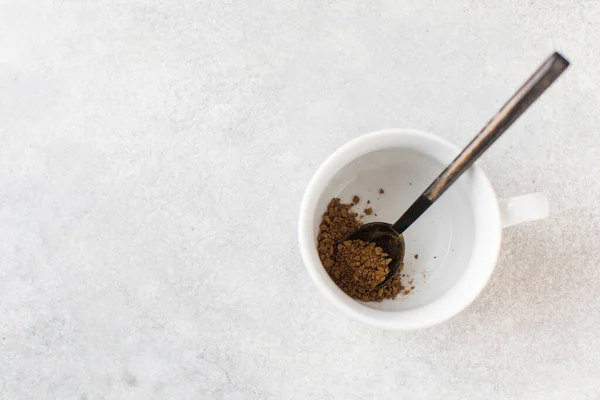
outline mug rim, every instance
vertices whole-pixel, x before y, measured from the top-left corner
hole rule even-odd
[[[416,129],[383,129],[362,135],[346,143],[331,154],[320,166],[311,179],[306,189],[301,203],[298,226],[298,236],[301,255],[309,275],[321,293],[339,309],[352,318],[379,328],[408,330],[424,328],[440,323],[456,315],[473,302],[486,285],[494,269],[499,254],[502,234],[500,210],[496,194],[489,180],[481,168],[475,163],[470,169],[477,186],[482,192],[482,200],[488,203],[487,217],[491,226],[483,243],[474,244],[474,250],[479,246],[487,246],[487,251],[472,256],[469,265],[457,282],[438,298],[422,306],[408,310],[396,311],[373,309],[349,297],[339,289],[327,274],[318,256],[314,235],[314,220],[318,216],[316,208],[322,193],[332,178],[351,162],[361,156],[375,151],[390,148],[389,141],[407,137],[427,140],[458,154],[460,149],[448,141],[436,135]],[[473,261],[478,256],[476,267]]]

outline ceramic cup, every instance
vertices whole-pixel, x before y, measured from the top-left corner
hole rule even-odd
[[[393,223],[438,175],[459,153],[460,149],[439,137],[422,131],[405,129],[395,129],[374,132],[355,139],[340,148],[323,163],[310,181],[302,201],[299,219],[299,241],[302,257],[310,276],[322,294],[338,308],[351,317],[368,324],[383,328],[408,330],[427,327],[445,321],[460,312],[476,298],[490,278],[499,254],[502,228],[546,217],[549,209],[547,197],[542,192],[500,200],[482,169],[475,164],[404,233],[406,245],[405,264],[402,280],[408,287],[415,286],[409,294],[381,302],[362,302],[352,299],[337,287],[323,268],[316,248],[320,222],[330,200],[339,196],[344,203],[349,203],[356,193],[361,199],[356,211],[364,210],[368,199],[374,213],[366,217],[365,222],[382,221]]]

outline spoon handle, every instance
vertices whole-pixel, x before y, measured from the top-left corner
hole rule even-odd
[[[556,52],[548,58],[479,133],[408,209],[393,226],[395,232],[402,233],[440,197],[489,147],[493,143],[516,121],[566,69],[570,64],[563,56]]]

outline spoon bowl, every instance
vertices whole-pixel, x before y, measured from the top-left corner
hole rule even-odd
[[[344,240],[361,240],[367,242],[374,242],[377,246],[382,248],[384,253],[386,253],[393,261],[388,265],[389,271],[384,281],[377,285],[377,288],[383,287],[392,279],[394,275],[402,270],[405,250],[405,242],[402,234],[397,233],[390,224],[383,222],[374,222],[365,224],[349,233]]]

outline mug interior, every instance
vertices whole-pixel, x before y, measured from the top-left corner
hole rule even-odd
[[[475,228],[472,199],[468,194],[471,178],[467,177],[457,182],[412,225],[404,233],[406,252],[401,278],[407,293],[399,295],[397,299],[362,303],[368,307],[387,310],[403,310],[420,307],[442,297],[463,275],[470,260],[475,238]],[[319,199],[317,212],[322,214],[333,197],[338,197],[345,203],[350,203],[354,195],[358,195],[362,200],[352,209],[362,215],[365,207],[372,207],[374,213],[363,217],[365,223],[379,221],[393,223],[429,185],[445,167],[441,162],[427,154],[411,148],[396,147],[371,152],[363,155],[343,167],[326,186]],[[312,225],[315,239],[319,231],[320,219],[317,214]],[[380,188],[384,188],[384,194],[379,193]]]
[[[341,291],[329,277],[319,261],[316,248],[320,222],[330,200],[336,196],[348,204],[356,194],[362,199],[354,208],[361,215],[365,207],[373,207],[373,214],[364,216],[364,222],[381,221],[393,223],[427,187],[458,153],[458,149],[439,138],[422,132],[406,130],[394,130],[366,135],[341,148],[324,163],[309,186],[303,202],[303,210],[311,216],[300,221],[300,238],[302,247],[303,223],[311,238],[303,252],[306,261],[305,251],[311,252],[309,271],[317,284],[336,304],[355,316],[385,327],[403,327],[401,319],[405,317],[411,320],[411,327],[438,322],[455,314],[472,301],[487,282],[497,257],[500,241],[500,220],[495,193],[482,171],[477,167],[471,168],[404,233],[406,245],[405,265],[401,279],[409,293],[401,294],[395,299],[381,302],[360,302],[351,298]],[[479,263],[480,271],[475,270],[474,262]],[[385,193],[378,193],[381,187]]]

